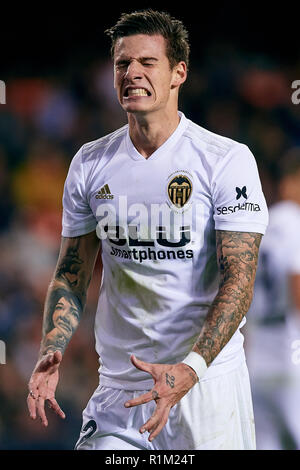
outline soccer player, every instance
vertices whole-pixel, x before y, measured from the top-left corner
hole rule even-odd
[[[247,348],[250,376],[252,378],[254,410],[257,424],[257,449],[277,450],[284,449],[300,449],[300,409],[299,405],[300,387],[300,243],[299,235],[300,231],[300,148],[292,148],[284,155],[278,166],[279,171],[278,192],[279,200],[270,207],[270,221],[266,235],[261,245],[257,273],[255,293],[251,310],[251,320],[248,325]]]
[[[166,13],[148,10],[124,14],[108,32],[112,40],[112,54],[114,66],[114,84],[120,104],[128,115],[128,124],[106,136],[82,146],[72,161],[64,188],[62,241],[57,267],[46,298],[40,355],[29,383],[28,406],[32,419],[39,415],[46,426],[45,400],[59,416],[65,417],[54,397],[63,353],[81,317],[97,253],[101,249],[103,277],[95,323],[96,348],[100,358],[100,382],[83,413],[83,424],[76,449],[255,449],[255,435],[251,394],[240,328],[251,303],[259,245],[267,224],[267,210],[254,157],[247,146],[211,132],[190,121],[178,108],[178,93],[187,77],[189,54],[188,34],[183,24]],[[59,299],[65,299],[56,326],[53,319]]]

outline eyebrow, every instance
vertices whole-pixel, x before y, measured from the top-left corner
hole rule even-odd
[[[144,61],[158,61],[159,59],[155,57],[142,57],[138,58],[138,60],[143,62]],[[130,58],[124,57],[125,58],[119,57],[121,58],[117,59],[115,63],[117,64],[124,63],[130,61]]]
[[[141,57],[139,60],[145,61],[148,60],[158,61],[158,58],[154,57]]]

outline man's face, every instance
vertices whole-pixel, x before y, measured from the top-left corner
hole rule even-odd
[[[118,39],[115,45],[114,58],[114,86],[117,91],[119,102],[125,111],[131,113],[146,113],[160,109],[166,106],[170,99],[172,93],[170,89],[175,88],[179,77],[176,71],[176,66],[172,71],[166,53],[166,40],[160,35],[148,35],[138,34]]]

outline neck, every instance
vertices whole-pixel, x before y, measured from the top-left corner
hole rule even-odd
[[[159,148],[171,135],[175,131],[180,121],[177,109],[172,112],[162,112],[158,117],[157,113],[151,113],[148,115],[141,115],[130,113],[128,113],[129,132],[132,142],[140,154],[147,158]]]

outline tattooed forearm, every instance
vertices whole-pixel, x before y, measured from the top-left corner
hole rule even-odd
[[[43,324],[43,336],[40,351],[40,356],[52,351],[59,350],[63,353],[78,325],[84,308],[88,286],[91,278],[91,268],[94,264],[83,259],[87,254],[85,248],[86,241],[83,236],[75,238],[64,238],[62,242],[60,255],[54,275],[48,290],[45,304]]]
[[[55,277],[57,279],[65,280],[70,287],[74,287],[78,285],[78,274],[82,265],[83,260],[79,258],[78,253],[79,243],[79,239],[76,239],[75,246],[68,248],[65,255],[56,270]]]
[[[199,380],[196,373],[190,366],[186,365],[184,365],[184,368],[191,378],[193,383],[194,386],[198,381]]]
[[[199,337],[193,349],[203,357],[208,365],[212,362],[229,340],[237,329],[243,317],[247,312],[251,304],[253,292],[259,247],[262,235],[257,233],[222,231],[216,231],[217,254],[220,271],[220,283],[218,293],[214,300],[208,313]]]

